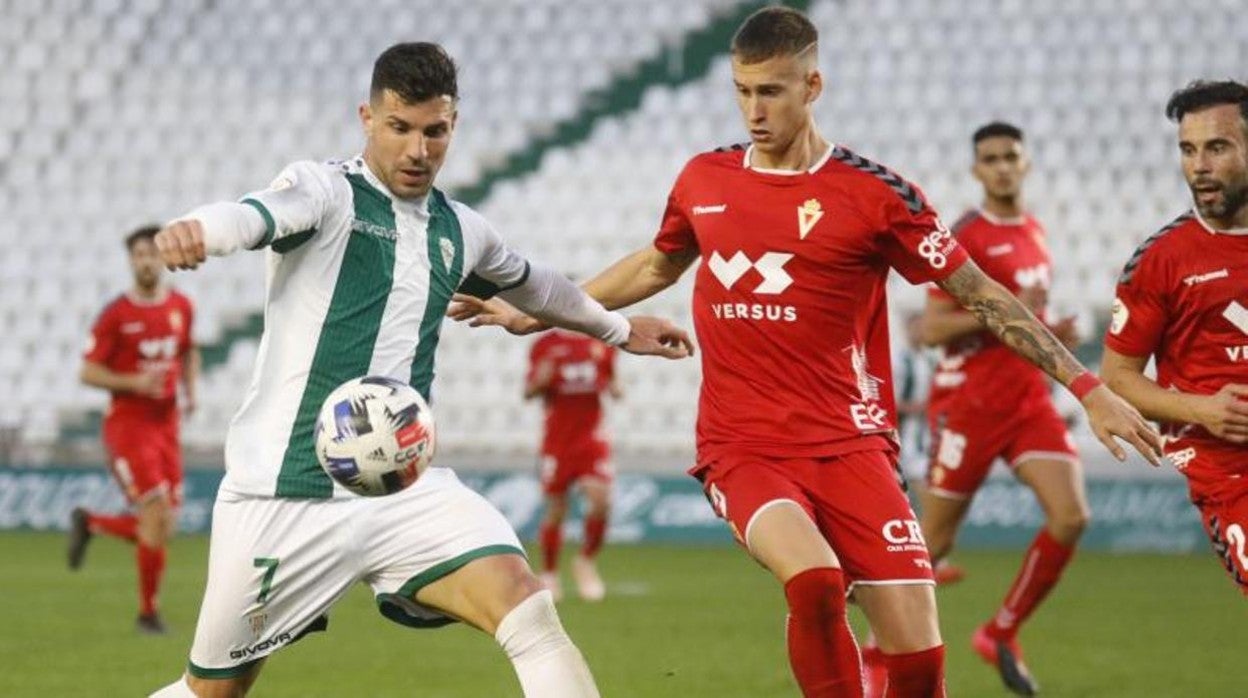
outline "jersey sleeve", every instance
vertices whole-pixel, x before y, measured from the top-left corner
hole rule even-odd
[[[506,245],[501,236],[489,221],[468,206],[452,200],[450,204],[460,220],[462,231],[466,240],[471,239],[475,253],[469,272],[459,288],[460,292],[483,298],[489,298],[501,292],[513,289],[523,284],[529,276],[530,266],[526,259]]]
[[[338,194],[331,171],[325,165],[310,161],[297,161],[284,168],[266,189],[250,193],[241,199],[241,203],[255,208],[264,220],[265,230],[261,239],[249,247],[254,250],[268,246],[279,253],[288,251],[307,241],[318,229]]]
[[[682,196],[682,192],[690,175],[690,166],[686,165],[671,189],[664,214],[654,241],[654,247],[666,254],[671,255],[698,251],[698,243]]]
[[[85,346],[83,358],[88,361],[106,366],[113,355],[118,344],[119,332],[119,326],[117,316],[112,305],[103,310],[92,327]]]
[[[1146,255],[1134,269],[1129,269],[1120,277],[1111,309],[1111,321],[1105,336],[1105,346],[1118,353],[1129,356],[1141,357],[1153,354],[1168,323],[1168,311],[1163,277]]]
[[[194,320],[195,312],[193,304],[188,297],[181,296],[181,303],[185,317],[184,321],[185,325],[183,330],[181,354],[185,357],[194,347]]]
[[[898,178],[899,184],[881,192],[878,210],[882,231],[877,238],[880,253],[888,263],[912,284],[941,281],[962,266],[969,258],[968,254],[941,221],[918,187]]]

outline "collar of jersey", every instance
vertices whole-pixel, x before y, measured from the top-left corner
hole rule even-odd
[[[125,296],[131,304],[141,307],[152,307],[164,304],[169,299],[170,291],[168,287],[162,286],[157,297],[151,300],[141,299],[129,289],[125,292]]]
[[[1205,220],[1194,207],[1192,210],[1195,217],[1208,233],[1218,235],[1225,235],[1248,236],[1248,228],[1238,228],[1223,230],[1216,229]]]
[[[424,216],[427,215],[427,206],[428,196],[417,199],[403,199],[394,195],[371,170],[361,153],[350,160],[354,165],[353,169],[363,176],[366,182],[380,193],[390,200],[395,209]]]
[[[994,225],[1003,226],[1020,226],[1026,224],[1026,216],[1022,215],[1014,217],[1003,217],[997,216],[987,211],[981,207],[978,210],[979,215]]]
[[[830,158],[837,145],[829,143],[828,147],[824,154],[809,168],[805,170],[790,170],[759,168],[755,167],[750,164],[750,158],[754,148],[752,144],[746,148],[742,163],[745,169],[765,174],[787,176],[791,176],[805,174],[813,174],[823,167]]]

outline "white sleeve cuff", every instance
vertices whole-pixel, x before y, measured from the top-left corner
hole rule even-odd
[[[198,220],[203,228],[206,250],[209,255],[216,256],[228,255],[240,249],[252,249],[264,243],[268,226],[261,212],[252,205],[230,202],[220,202],[199,206],[176,220]]]

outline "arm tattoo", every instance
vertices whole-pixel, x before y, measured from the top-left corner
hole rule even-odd
[[[1065,386],[1085,369],[1029,310],[1025,305],[1001,286],[987,277],[974,262],[969,261],[938,284],[978,318],[985,326],[1015,352],[1040,368]]]

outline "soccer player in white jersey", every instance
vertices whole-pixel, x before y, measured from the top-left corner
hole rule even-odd
[[[267,187],[236,202],[199,207],[157,234],[157,246],[169,268],[194,269],[207,258],[247,249],[269,248],[265,326],[252,382],[226,438],[226,472],[214,508],[208,579],[186,675],[155,696],[241,696],[249,690],[266,656],[312,631],[326,628],[328,610],[357,581],[373,586],[382,615],[411,627],[433,627],[460,620],[495,636],[516,669],[525,697],[579,698],[599,695],[584,659],[562,629],[551,598],[530,569],[515,534],[500,513],[445,468],[431,467],[411,488],[384,498],[358,498],[337,486],[319,469],[312,444],[315,415],[328,392],[348,379],[371,373],[402,379],[428,397],[441,320],[456,289],[491,292],[556,325],[584,332],[631,352],[681,358],[693,350],[686,335],[663,320],[610,313],[570,282],[549,269],[530,264],[509,249],[483,217],[432,187],[456,128],[457,69],[436,43],[393,45],[376,60],[369,101],[358,108],[367,139],[363,155],[336,163],[295,162]]]

